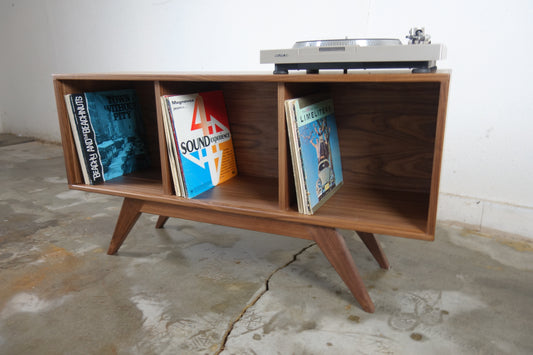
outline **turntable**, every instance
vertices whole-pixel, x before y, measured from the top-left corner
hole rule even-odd
[[[408,44],[403,44],[399,39],[385,38],[322,40],[303,41],[297,42],[289,49],[260,50],[260,64],[275,63],[274,74],[288,74],[289,70],[305,70],[310,74],[317,73],[322,69],[343,69],[345,74],[350,69],[412,69],[412,73],[427,73],[436,71],[436,61],[446,57],[446,47],[441,44],[431,44],[430,36],[426,34],[424,28],[415,27],[411,29],[407,37],[409,40]]]

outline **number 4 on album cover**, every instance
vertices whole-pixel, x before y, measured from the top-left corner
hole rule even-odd
[[[168,104],[171,114],[175,137],[179,152],[182,175],[187,197],[191,198],[237,175],[236,165],[228,119],[222,91],[213,91],[189,95],[167,96]]]

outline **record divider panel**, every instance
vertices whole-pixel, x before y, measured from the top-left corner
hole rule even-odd
[[[69,189],[114,195],[124,198],[108,251],[109,255],[116,254],[142,213],[159,215],[155,228],[163,228],[169,217],[178,218],[306,239],[316,243],[364,310],[373,313],[375,308],[339,228],[355,230],[382,269],[389,269],[389,263],[374,234],[382,234],[424,240],[434,239],[447,100],[450,76],[449,72],[418,74],[403,72],[365,72],[361,73],[304,75],[226,74],[58,74],[53,76],[54,88]],[[239,175],[192,200],[175,196],[169,163],[160,100],[161,95],[190,93],[220,89],[225,97],[238,167]],[[84,185],[63,95],[80,92],[109,90],[118,88],[135,88],[138,94],[152,160],[150,169],[111,180],[99,185]],[[297,212],[290,149],[285,120],[284,103],[286,99],[303,96],[317,91],[329,92],[334,100],[345,185],[311,217]]]

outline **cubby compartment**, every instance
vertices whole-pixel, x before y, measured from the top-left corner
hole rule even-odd
[[[277,142],[278,138],[277,121],[277,83],[221,81],[160,81],[159,86],[161,95],[179,95],[219,90],[223,92],[226,107],[231,131],[238,172],[237,176],[221,184],[190,200],[194,204],[202,204],[207,203],[225,206],[238,206],[257,209],[278,209],[278,151]]]
[[[319,92],[330,95],[333,99],[342,161],[344,184],[338,192],[315,213],[314,218],[329,226],[386,233],[390,227],[404,236],[423,239],[431,239],[429,216],[431,187],[438,182],[438,177],[433,174],[439,110],[440,82],[354,82],[286,83],[287,98],[303,96]],[[298,211],[293,203],[291,210]]]
[[[161,159],[160,154],[154,90],[154,83],[150,81],[112,80],[97,80],[63,79],[55,81],[56,91],[56,100],[60,117],[60,125],[62,129],[62,138],[67,169],[67,177],[70,185],[81,190],[105,192],[120,195],[125,191],[135,191],[148,194],[162,194]],[[98,185],[84,185],[79,162],[70,127],[68,116],[63,98],[66,94],[115,90],[134,89],[139,100],[141,115],[143,121],[144,139],[149,156],[149,167],[145,169],[112,179]]]

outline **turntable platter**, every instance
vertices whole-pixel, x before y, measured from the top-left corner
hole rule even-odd
[[[401,41],[399,39],[385,38],[361,38],[357,39],[340,39],[322,40],[300,41],[296,42],[293,46],[294,49],[298,48],[313,47],[331,47],[354,46],[379,46],[402,45]]]

